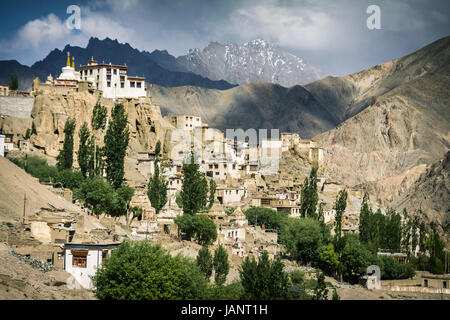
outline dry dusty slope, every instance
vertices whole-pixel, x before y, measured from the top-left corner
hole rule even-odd
[[[80,209],[62,198],[57,196],[20,168],[4,157],[0,157],[0,219],[7,221],[17,221],[23,217],[24,197],[26,194],[26,213],[28,217],[34,214],[42,208],[46,208],[50,209],[57,208],[58,210],[72,212],[79,212]]]

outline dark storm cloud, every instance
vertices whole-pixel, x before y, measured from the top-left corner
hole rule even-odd
[[[340,75],[352,72],[405,55],[435,40],[448,35],[450,28],[448,0],[425,1],[413,0],[382,1],[378,0],[324,0],[320,1],[296,0],[172,0],[168,1],[154,0],[128,0],[124,1],[100,0],[82,6],[82,31],[75,33],[64,29],[65,14],[57,13],[30,21],[17,31],[15,40],[3,39],[4,48],[10,48],[10,54],[22,52],[22,59],[29,63],[43,56],[54,47],[62,47],[67,43],[85,45],[90,36],[117,38],[120,42],[126,42],[142,50],[166,49],[173,55],[184,55],[189,48],[202,48],[211,41],[241,44],[255,38],[263,38],[278,45],[299,56],[327,73]],[[381,30],[369,30],[366,26],[367,15],[366,10],[369,5],[378,5],[381,9]],[[6,56],[5,49],[0,51],[1,57]]]

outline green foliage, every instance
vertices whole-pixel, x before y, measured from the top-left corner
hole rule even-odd
[[[306,178],[302,187],[301,194],[301,213],[302,217],[307,217],[316,218],[316,209],[318,200],[317,181],[317,174],[318,168],[313,167],[310,174],[309,178],[310,179]]]
[[[222,285],[226,282],[226,278],[229,272],[229,268],[228,255],[226,251],[222,245],[221,245],[215,250],[214,255],[214,257],[213,262],[215,274],[215,279],[214,279],[217,286],[221,286]]]
[[[204,274],[206,279],[209,280],[212,274],[213,266],[213,258],[207,246],[203,246],[199,251],[196,260],[197,265],[202,272]]]
[[[225,214],[226,212],[227,216],[231,215],[235,210],[237,208],[233,207],[226,207],[225,210]],[[245,215],[245,212],[244,213]]]
[[[73,163],[73,154],[74,134],[75,130],[76,122],[75,118],[67,118],[64,129],[65,136],[64,141],[63,148],[57,157],[57,168],[60,170],[68,169],[72,169]]]
[[[212,207],[214,203],[215,197],[216,188],[216,184],[214,180],[215,179],[211,179],[209,185],[209,199],[208,203],[207,210],[210,210]]]
[[[99,100],[94,107],[93,109],[93,113],[91,121],[91,125],[94,131],[99,130],[99,129],[104,130],[106,126],[106,123],[107,111],[106,107],[101,105]]]
[[[360,215],[360,219],[359,230],[361,243],[362,242],[367,244],[368,243],[370,238],[369,234],[370,230],[370,218],[372,214],[373,214],[368,202],[368,195],[369,194],[365,193],[361,206]]]
[[[24,137],[25,141],[26,140],[30,139],[32,132],[30,128],[27,128],[26,133]]]
[[[58,172],[55,181],[54,186],[59,187],[68,188],[72,190],[79,188],[84,181],[84,177],[80,171],[75,171],[71,169],[67,169]]]
[[[424,222],[422,221],[419,226],[419,252],[423,254],[426,250],[426,243],[425,245],[426,237],[426,227]]]
[[[289,273],[289,278],[292,284],[296,284],[302,286],[304,285],[305,281],[305,272],[298,270],[294,270]]]
[[[313,300],[328,300],[328,290],[326,286],[325,280],[325,276],[323,272],[317,272],[316,275],[317,279],[317,283],[315,288],[314,289],[314,295]]]
[[[429,265],[429,272],[436,274],[441,274],[445,272],[445,267],[444,263],[445,259],[445,242],[441,239],[437,230],[437,225],[433,222],[430,224],[431,232],[426,239],[425,244],[426,248],[430,254]]]
[[[318,248],[318,264],[321,270],[322,269],[326,274],[330,275],[334,272],[338,270],[339,262],[339,254],[334,251],[334,247],[332,243],[329,243]]]
[[[288,288],[289,282],[288,274],[283,271],[284,266],[279,258],[273,261],[269,261],[267,252],[263,252],[258,261],[253,258],[246,257],[240,268],[240,276],[242,285],[244,289],[244,298],[251,300],[268,300],[287,299],[289,296]]]
[[[22,158],[12,158],[9,160],[27,172],[27,173],[36,178],[38,178],[40,183],[53,183],[57,181],[58,169],[54,166],[50,166],[45,159],[41,158],[37,156],[26,156]]]
[[[114,217],[126,216],[127,224],[128,226],[134,217],[130,215],[134,213],[130,209],[130,202],[134,194],[134,189],[129,186],[122,185],[117,189],[113,191],[113,200],[109,207],[109,214]]]
[[[207,181],[204,174],[199,171],[199,164],[195,163],[195,158],[193,152],[191,152],[190,159],[184,162],[182,170],[183,174],[183,178],[182,189],[180,193],[181,201],[184,214],[190,215],[194,215],[200,212],[206,208],[207,200],[208,186]]]
[[[347,191],[344,189],[339,192],[336,199],[336,203],[335,208],[336,206],[336,212],[335,223],[336,221],[335,230],[335,234],[337,238],[337,239],[341,238],[342,230],[342,221],[343,217],[346,207],[347,195],[348,197]]]
[[[148,190],[147,194],[151,203],[152,207],[155,208],[156,214],[159,214],[160,211],[164,206],[167,202],[168,198],[167,197],[167,183],[162,175],[160,175],[160,141],[158,141],[156,145],[155,152],[155,165],[154,174],[149,180],[148,186]]]
[[[357,235],[351,234],[347,234],[341,239],[345,244],[343,248],[340,260],[342,266],[341,270],[348,279],[352,280],[356,279],[365,274],[368,266],[376,262],[376,259],[372,253],[362,244],[360,242]]]
[[[403,248],[407,253],[409,250],[409,245],[411,234],[411,223],[408,222],[406,211],[404,219],[406,223],[402,224],[401,216],[393,209],[388,207],[384,216],[379,209],[374,214],[369,206],[367,193],[363,199],[360,214],[360,223],[359,227],[360,231],[360,240],[374,253],[379,249],[377,248],[399,251]]]
[[[218,286],[216,285],[211,288],[211,292],[209,295],[209,299],[214,300],[240,300],[241,298],[244,294],[244,289],[241,283],[242,282],[235,282],[228,285],[222,285]]]
[[[250,225],[255,225],[262,226],[264,225],[266,229],[272,229],[277,231],[279,236],[287,223],[288,215],[286,212],[278,212],[270,208],[260,207],[252,207],[244,211],[244,213]]]
[[[183,238],[190,241],[193,237],[200,245],[208,245],[214,242],[217,238],[217,231],[216,227],[214,223],[210,218],[206,216],[202,216],[183,214],[182,216],[177,217],[174,221],[177,225],[180,231],[183,235]]]
[[[319,222],[315,219],[309,218],[302,219],[288,218],[288,222],[285,229],[281,235],[280,241],[285,247],[287,252],[291,257],[304,264],[317,261],[318,259],[318,248],[322,245],[323,239],[323,234],[322,234]]]
[[[205,278],[193,260],[180,256],[173,257],[159,246],[146,241],[133,243],[129,241],[125,241],[107,257],[103,266],[99,269],[93,278],[96,298],[103,300],[174,300],[205,299],[208,291],[208,284]]]
[[[108,213],[115,200],[115,192],[112,186],[105,181],[102,177],[98,176],[94,176],[87,179],[81,184],[80,188],[75,191],[75,195],[77,199],[80,199],[83,204],[91,210],[96,215],[100,215],[103,213]]]
[[[336,288],[333,288],[333,293],[332,300],[340,300],[340,297],[338,293],[337,292]]]
[[[104,138],[105,148],[104,152],[106,159],[106,174],[108,182],[112,184],[115,189],[119,188],[122,184],[124,176],[124,160],[129,141],[129,133],[127,121],[128,117],[124,107],[122,104],[116,104],[112,111],[111,120]]]
[[[415,270],[414,266],[410,263],[401,263],[393,257],[388,255],[379,255],[377,258],[377,264],[380,268],[381,272],[381,279],[385,280],[402,279],[407,279],[413,277],[415,274]]]
[[[84,122],[79,131],[79,141],[78,162],[82,175],[85,177],[93,175],[94,167],[94,150],[93,139],[90,139],[90,132],[88,126],[86,122]]]
[[[9,90],[18,90],[19,86],[19,83],[17,75],[13,75],[12,77],[11,75],[11,79],[8,85],[9,86]]]

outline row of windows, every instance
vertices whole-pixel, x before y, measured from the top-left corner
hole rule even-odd
[[[142,88],[142,83],[140,82],[130,82],[130,86],[131,88],[135,88],[137,85],[137,88]],[[111,87],[111,81],[107,81],[107,87]],[[121,82],[121,88],[124,88],[124,82]]]

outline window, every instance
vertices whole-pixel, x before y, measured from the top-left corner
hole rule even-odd
[[[447,287],[447,281],[443,281],[443,288],[446,289]]]
[[[117,73],[117,69],[114,69],[114,72],[113,72],[115,76]]]
[[[83,268],[86,268],[87,266],[87,258],[88,252],[86,251],[72,251],[73,258],[72,261],[73,261],[72,265],[75,266]]]
[[[121,82],[121,88],[124,88],[124,84],[125,83]]]
[[[131,82],[130,83],[130,87],[134,88],[135,86],[135,82],[133,81]]]
[[[141,88],[141,82],[137,82],[137,88]]]
[[[108,250],[103,250],[102,253],[102,265],[103,265],[106,258],[108,254]]]
[[[109,80],[107,83],[107,87],[111,87],[111,82]]]
[[[428,287],[428,281],[426,278],[424,281],[424,287]]]
[[[90,70],[90,75],[94,74],[93,73],[93,70],[91,68]],[[87,74],[87,71],[86,72]]]

